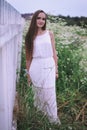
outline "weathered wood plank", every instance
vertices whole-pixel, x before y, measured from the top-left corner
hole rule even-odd
[[[8,3],[4,0],[0,0],[0,130],[12,130],[13,111],[13,109],[15,100],[16,88],[17,75],[16,72],[18,68],[20,72],[21,59],[21,55],[22,39],[22,35],[24,23],[24,21],[19,12],[16,10]]]

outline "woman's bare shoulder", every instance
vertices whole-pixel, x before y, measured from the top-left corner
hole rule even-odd
[[[54,36],[54,33],[50,30],[48,30],[51,38],[55,37]]]

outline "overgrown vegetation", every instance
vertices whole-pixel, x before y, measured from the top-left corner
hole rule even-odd
[[[60,119],[61,119],[62,125],[60,126],[50,124],[47,118],[40,112],[35,109],[33,105],[33,99],[32,86],[30,87],[28,86],[27,79],[25,72],[25,56],[24,41],[23,39],[22,56],[22,60],[20,77],[20,81],[18,85],[17,86],[17,90],[19,94],[19,109],[20,109],[18,117],[18,130],[87,130],[87,71],[86,66],[87,68],[87,56],[86,58],[87,51],[86,53],[87,45],[87,33],[86,29],[83,29],[75,25],[71,27],[68,27],[63,20],[60,20],[59,23],[48,22],[48,29],[50,29],[55,33],[56,47],[59,59],[58,60],[58,64],[59,78],[56,83],[56,89],[58,105],[58,111]],[[28,21],[25,28],[24,35],[25,37],[26,30],[27,32]]]
[[[84,16],[79,17],[75,17],[65,16],[60,15],[56,16],[52,16],[50,15],[49,14],[48,19],[51,21],[49,22],[58,23],[59,20],[61,19],[65,21],[66,23],[66,25],[71,26],[75,25],[78,26],[85,28],[87,27],[87,17],[82,17]]]

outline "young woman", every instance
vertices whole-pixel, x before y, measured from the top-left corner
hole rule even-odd
[[[28,73],[28,83],[32,82],[33,86],[34,96],[34,106],[38,108],[37,109],[41,110],[48,118],[51,123],[59,123],[60,125],[60,121],[57,114],[57,109],[56,94],[56,90],[55,86],[56,78],[58,78],[58,65],[57,67],[58,59],[56,53],[54,36],[53,33],[48,30],[46,30],[46,21],[47,17],[46,13],[42,10],[39,10],[34,13],[34,14],[31,21],[30,26],[25,38],[26,56],[26,66]]]

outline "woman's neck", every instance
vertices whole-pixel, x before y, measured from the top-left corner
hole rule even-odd
[[[38,31],[37,35],[40,35],[44,33],[45,31],[46,30],[38,29]]]

